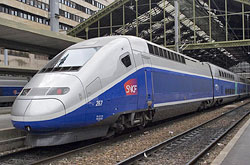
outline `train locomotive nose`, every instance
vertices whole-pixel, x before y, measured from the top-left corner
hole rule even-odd
[[[39,99],[35,100],[16,100],[13,106],[12,113],[12,122],[15,128],[22,129],[27,131],[30,132],[52,131],[57,130],[63,127],[64,121],[65,110],[64,106],[62,102],[56,99]]]

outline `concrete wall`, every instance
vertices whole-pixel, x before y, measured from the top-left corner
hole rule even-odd
[[[8,62],[9,65],[7,65],[11,67],[15,67],[20,68],[21,67],[30,69],[39,70],[43,67],[48,63],[48,60],[40,59],[36,59],[34,54],[30,54],[27,56],[29,56],[28,58],[24,57],[13,56],[9,55],[8,58],[9,59]],[[0,54],[0,66],[4,66],[4,55],[2,54]]]

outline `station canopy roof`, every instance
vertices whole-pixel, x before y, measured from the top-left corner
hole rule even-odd
[[[250,1],[246,0],[179,0],[180,10],[180,16],[179,20],[180,24],[180,30],[181,48],[184,54],[199,60],[213,63],[227,69],[244,61],[250,63],[250,52],[249,48],[250,42],[250,24],[249,20],[250,8]],[[153,42],[170,48],[174,48],[174,17],[175,15],[174,0],[117,0],[110,5],[97,13],[71,30],[68,34],[85,39],[110,35],[132,35],[140,37]]]
[[[49,30],[44,30],[33,27],[26,24],[16,22],[11,20],[5,19],[0,17],[0,48],[2,47],[4,48],[23,51],[40,54],[49,55],[51,58],[64,49],[65,49],[73,44],[74,44],[79,42],[83,40],[75,37],[73,37],[69,36],[65,34],[53,32]],[[7,68],[2,68],[5,69]]]

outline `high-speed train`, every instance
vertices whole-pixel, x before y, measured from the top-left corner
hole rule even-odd
[[[0,76],[0,106],[8,106],[12,104],[23,88],[27,83],[28,82],[27,78],[23,77],[4,76]]]
[[[11,115],[14,127],[27,131],[28,135],[26,140],[26,144],[34,146],[39,146],[56,145],[99,137],[109,136],[117,132],[120,132],[127,128],[138,126],[143,127],[148,123],[164,119],[228,102],[248,96],[250,89],[250,84],[248,80],[224,69],[209,63],[199,61],[150,42],[143,39],[131,36],[107,36],[109,37],[96,38],[84,41],[74,45],[63,51],[54,58],[42,69],[38,72],[24,88],[14,103]]]

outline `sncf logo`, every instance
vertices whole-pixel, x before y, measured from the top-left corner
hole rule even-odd
[[[135,79],[131,79],[127,81],[124,85],[125,91],[127,96],[128,95],[137,95],[138,93],[137,84],[137,80]]]

